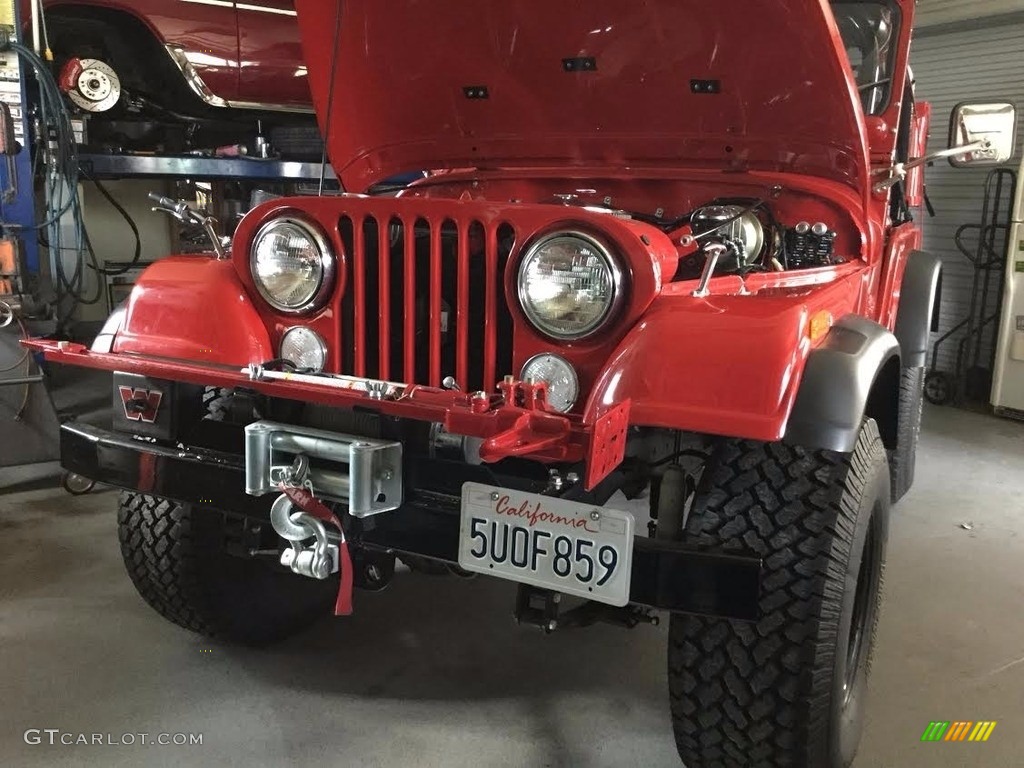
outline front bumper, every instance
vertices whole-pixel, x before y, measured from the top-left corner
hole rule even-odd
[[[233,389],[242,388],[270,397],[375,413],[381,416],[439,424],[450,434],[481,438],[480,458],[489,463],[512,457],[526,458],[542,462],[585,463],[584,486],[592,490],[623,461],[629,424],[630,400],[610,407],[591,422],[558,414],[546,407],[546,385],[506,380],[498,386],[497,394],[462,392],[335,375],[307,375],[266,371],[258,365],[240,368],[139,355],[93,351],[78,343],[33,339],[21,342],[24,347],[43,354],[47,361],[185,384]]]
[[[61,461],[66,470],[105,484],[201,506],[210,506],[267,521],[273,496],[254,497],[247,494],[244,455],[183,447],[167,447],[72,421],[61,428]],[[637,536],[634,544],[630,603],[658,609],[756,621],[762,561],[756,558],[687,549],[681,545]],[[361,530],[352,543],[366,549],[418,556],[457,564],[460,520],[456,505],[452,510],[441,504],[411,504],[373,517],[373,525]]]

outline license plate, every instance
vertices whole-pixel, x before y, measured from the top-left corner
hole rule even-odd
[[[459,565],[464,569],[617,606],[627,605],[629,598],[635,522],[631,513],[474,483],[463,485],[459,555]]]

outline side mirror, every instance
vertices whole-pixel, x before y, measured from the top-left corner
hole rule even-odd
[[[967,151],[949,156],[950,165],[956,167],[996,165],[1008,162],[1014,153],[1016,126],[1016,110],[1013,104],[1005,102],[967,103],[957,105],[953,110],[950,121],[949,144],[950,151],[962,147]],[[982,142],[987,142],[987,147],[978,148]]]

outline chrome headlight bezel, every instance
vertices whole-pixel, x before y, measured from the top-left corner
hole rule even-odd
[[[551,231],[538,238],[526,249],[518,267],[516,291],[520,307],[531,326],[544,336],[560,342],[575,342],[589,338],[607,327],[617,313],[624,299],[624,274],[620,261],[602,238],[587,232],[573,229]],[[603,311],[596,319],[580,330],[572,332],[561,331],[550,326],[531,303],[527,294],[524,277],[527,269],[542,250],[556,240],[575,239],[581,241],[594,250],[607,271],[611,287],[611,296]]]
[[[250,248],[249,259],[250,276],[261,297],[275,310],[290,315],[307,314],[321,309],[327,302],[333,289],[337,270],[337,258],[332,249],[325,233],[317,226],[301,218],[293,216],[285,216],[272,219],[261,226],[254,237]],[[293,306],[284,303],[271,294],[258,275],[255,267],[259,243],[274,230],[283,226],[290,226],[299,229],[310,241],[319,254],[321,265],[320,278],[316,286],[302,302]]]

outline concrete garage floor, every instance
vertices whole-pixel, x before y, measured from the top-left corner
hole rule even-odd
[[[138,599],[121,566],[114,530],[115,492],[71,498],[57,489],[16,490],[0,497],[0,766],[274,765],[430,766],[678,766],[669,726],[664,668],[665,627],[628,632],[610,627],[545,636],[512,625],[513,586],[487,581],[468,582],[407,574],[382,595],[357,595],[357,616],[346,620],[326,620],[308,633],[270,651],[251,651],[204,641],[163,621]],[[857,768],[1019,767],[1024,741],[1024,425],[961,411],[934,408],[926,413],[917,485],[898,509],[892,526],[887,586],[866,729]],[[22,736],[29,728],[91,733],[202,733],[203,746],[32,746]],[[999,724],[986,744],[921,744],[920,737],[930,720],[996,720]]]

